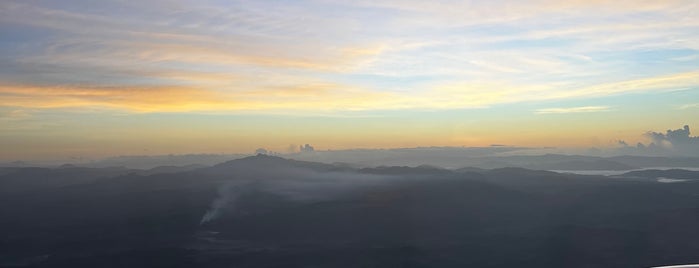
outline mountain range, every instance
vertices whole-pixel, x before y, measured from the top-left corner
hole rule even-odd
[[[210,166],[163,167],[146,170],[65,166],[53,168],[13,167],[0,168],[0,267],[514,267],[642,267],[699,262],[699,229],[699,172],[686,170],[643,170],[612,176],[589,176],[513,167],[489,169],[477,168],[447,169],[429,165],[360,167],[295,160],[259,154]]]

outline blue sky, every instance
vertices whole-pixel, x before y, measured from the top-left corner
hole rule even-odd
[[[0,157],[6,159],[39,157],[98,156],[142,153],[147,146],[150,153],[247,152],[263,146],[282,151],[290,144],[309,143],[328,149],[443,145],[450,146],[483,146],[494,143],[526,146],[611,147],[619,139],[642,141],[644,132],[699,124],[699,4],[695,1],[302,1],[10,1],[0,2],[0,145],[7,148]]]

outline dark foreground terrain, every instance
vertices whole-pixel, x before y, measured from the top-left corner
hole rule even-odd
[[[572,175],[515,168],[446,170],[427,166],[360,168],[296,161],[261,155],[231,161],[210,167],[165,167],[148,171],[113,168],[86,168],[67,166],[56,168],[0,168],[0,267],[645,267],[699,262],[699,173],[689,171],[641,171],[613,177]]]

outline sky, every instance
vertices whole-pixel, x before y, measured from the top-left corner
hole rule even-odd
[[[572,148],[604,148],[653,140],[649,132],[699,125],[699,1],[628,1],[565,0],[553,1],[448,1],[386,0],[231,1],[125,0],[81,1],[4,0],[0,4],[0,160],[95,158],[117,155],[208,153],[249,153],[260,147],[285,152],[309,142],[317,149],[388,148],[427,146],[487,146],[494,144]]]

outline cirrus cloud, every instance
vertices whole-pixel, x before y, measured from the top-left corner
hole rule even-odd
[[[557,114],[580,113],[603,112],[611,111],[611,107],[607,106],[583,106],[582,107],[578,107],[556,108],[549,108],[539,109],[535,111],[538,114]]]

